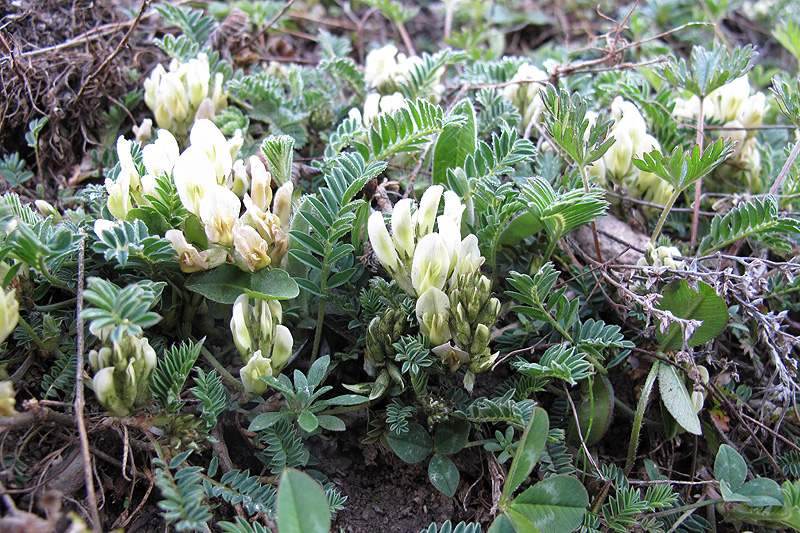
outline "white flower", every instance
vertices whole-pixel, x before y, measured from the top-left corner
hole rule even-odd
[[[436,287],[429,287],[418,299],[416,305],[416,315],[419,322],[422,333],[429,336],[432,344],[437,346],[448,342],[451,338],[451,333],[449,327],[449,315],[450,303],[449,299],[445,293]]]
[[[217,185],[215,170],[204,151],[195,146],[190,146],[181,155],[176,162],[173,169],[173,180],[183,206],[191,213],[199,216],[202,199],[210,188]]]
[[[129,212],[133,208],[130,196],[130,178],[129,174],[120,174],[116,181],[106,178],[104,184],[108,194],[107,206],[109,210],[117,219],[124,220]]]
[[[291,218],[292,201],[293,189],[293,185],[291,181],[287,181],[277,189],[274,198],[273,212],[280,220],[280,224],[284,232],[288,232]]]
[[[255,229],[250,226],[241,226],[236,233],[234,240],[235,251],[243,258],[246,267],[252,272],[270,265],[271,261],[268,251],[268,244],[258,233]]]
[[[142,151],[142,158],[148,174],[157,175],[163,172],[169,173],[175,164],[180,154],[178,143],[174,136],[168,130],[162,129],[157,130],[157,137],[154,142],[144,147]]]
[[[232,181],[231,190],[241,199],[250,187],[250,179],[244,164],[243,160],[239,159],[233,163],[232,170],[233,179]]]
[[[416,248],[412,264],[411,275],[412,285],[417,295],[422,295],[430,286],[442,290],[450,273],[452,257],[447,245],[441,235],[437,233],[429,233],[420,240]]]
[[[271,187],[272,177],[260,159],[260,158],[254,155],[249,158],[251,179],[251,183],[250,196],[254,204],[264,211],[269,210],[272,200],[273,193]]]
[[[200,53],[197,58],[191,59],[183,65],[181,70],[185,73],[185,80],[190,104],[196,109],[208,93],[210,72],[207,55],[204,53]]]
[[[386,227],[382,213],[378,212],[374,212],[368,220],[368,232],[371,245],[377,258],[390,274],[398,272],[400,262],[395,245]]]
[[[186,121],[190,114],[189,104],[182,81],[176,73],[172,72],[167,72],[161,76],[156,93],[156,106],[154,110],[156,121],[159,127],[168,128],[173,127],[173,121],[179,123]]]
[[[242,294],[236,300],[233,306],[230,326],[233,336],[234,343],[244,361],[248,361],[253,350],[253,343],[249,331],[248,325],[251,308],[249,304],[249,296],[246,294]]]
[[[257,350],[250,358],[246,365],[240,369],[240,378],[244,386],[246,392],[251,395],[259,395],[264,393],[267,389],[267,384],[259,378],[262,376],[272,376],[273,372],[270,359],[263,357],[261,350]]]
[[[287,327],[280,324],[275,327],[275,333],[273,341],[273,346],[271,359],[274,370],[278,372],[286,365],[292,353],[293,343],[293,339],[291,333]],[[276,321],[280,321],[279,317]]]
[[[451,219],[457,227],[461,227],[462,216],[466,206],[461,203],[461,198],[454,192],[449,190],[444,192],[444,215]]]
[[[98,401],[101,405],[107,408],[112,415],[119,417],[123,417],[129,415],[131,411],[124,401],[118,396],[114,381],[114,367],[106,367],[97,372],[93,377],[92,386]]]
[[[435,185],[428,188],[423,195],[420,201],[419,209],[415,212],[413,217],[416,227],[416,236],[419,238],[429,234],[433,229],[434,223],[436,219],[439,203],[445,187],[439,185]]]
[[[182,231],[175,229],[170,229],[165,233],[165,237],[171,244],[177,255],[181,270],[186,273],[189,273],[208,269],[210,266],[205,252],[200,252],[186,240],[185,236]]]
[[[13,384],[9,379],[4,381],[0,382],[0,416],[9,417],[14,416],[15,412],[14,408],[16,403],[15,396],[15,392]]]
[[[199,218],[203,222],[206,234],[210,243],[226,246],[233,245],[234,231],[238,221],[241,203],[236,194],[226,187],[219,185],[214,185],[208,189],[199,206]]]
[[[486,259],[481,254],[479,249],[477,237],[473,234],[468,234],[461,242],[458,248],[457,257],[451,280],[452,284],[462,275],[478,271]]]
[[[116,147],[119,160],[120,168],[118,179],[122,176],[127,175],[130,185],[131,192],[136,193],[140,186],[140,176],[137,170],[132,156],[133,142],[120,136],[117,141]]]
[[[397,62],[396,57],[398,50],[394,45],[389,44],[381,48],[370,51],[365,58],[365,80],[370,87],[378,87],[390,82],[393,75],[397,68]]]
[[[415,243],[414,227],[411,214],[411,208],[413,201],[410,199],[402,199],[395,204],[392,214],[392,236],[396,250],[399,256],[401,261],[407,264],[412,258],[414,253]]]
[[[19,319],[19,303],[15,297],[15,288],[6,293],[0,288],[0,344],[6,339],[17,326]]]
[[[454,268],[458,258],[458,249],[462,239],[461,236],[460,226],[457,226],[453,220],[445,215],[437,216],[438,232],[447,248],[450,259],[450,269]],[[452,270],[448,270],[447,276],[449,277]]]
[[[231,155],[231,150],[225,137],[213,122],[207,119],[203,119],[197,121],[193,126],[190,133],[190,141],[192,147],[197,147],[205,154],[207,159],[212,163],[216,178],[216,182],[220,185],[225,185],[231,172],[233,163]]]

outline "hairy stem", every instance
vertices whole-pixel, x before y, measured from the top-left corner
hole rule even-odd
[[[624,472],[626,476],[631,472],[634,462],[641,429],[643,423],[644,415],[658,372],[660,362],[656,360],[651,368],[641,393],[633,423],[633,427],[628,452],[626,464]]]
[[[700,203],[700,199],[702,192],[702,178],[697,180],[695,187],[695,195],[693,209],[693,214],[691,232],[690,245],[694,247],[697,240],[697,232],[699,219]],[[704,133],[703,100],[705,95],[699,95],[700,104],[699,105],[696,142],[699,147],[701,154],[703,150]]]

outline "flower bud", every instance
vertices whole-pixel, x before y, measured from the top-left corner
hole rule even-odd
[[[114,367],[106,367],[97,372],[93,378],[92,385],[98,401],[102,406],[108,409],[112,416],[123,417],[130,415],[131,411],[124,401],[119,397],[115,386],[114,373]]]
[[[421,295],[431,287],[442,290],[450,273],[450,268],[452,261],[452,255],[442,236],[437,233],[429,233],[420,240],[416,248],[412,264],[411,275],[412,284],[417,295]]]
[[[292,354],[293,344],[293,340],[290,330],[285,326],[280,324],[275,327],[275,333],[273,341],[272,355],[271,359],[273,367],[278,373],[287,363]]]
[[[236,300],[233,306],[230,328],[233,335],[234,343],[243,359],[243,360],[248,361],[253,351],[253,344],[248,327],[248,318],[250,313],[249,296],[246,294],[242,294]]]
[[[478,324],[475,328],[473,335],[473,340],[471,345],[469,351],[472,356],[483,355],[487,352],[488,346],[490,339],[490,329],[484,324]]]
[[[439,204],[444,188],[440,185],[436,185],[428,188],[421,198],[419,208],[413,217],[416,227],[416,237],[420,238],[430,233],[433,229],[434,223],[436,219]]]
[[[445,216],[452,220],[456,227],[461,228],[461,222],[463,213],[466,208],[466,206],[461,203],[461,198],[454,192],[449,190],[444,192],[444,216]]]
[[[281,227],[285,232],[288,232],[290,224],[292,203],[293,185],[291,181],[288,181],[276,190],[274,201],[273,213],[279,218]]]
[[[257,350],[252,356],[244,367],[240,368],[240,378],[244,386],[246,392],[250,395],[262,395],[268,388],[266,383],[259,378],[262,376],[272,376],[273,372],[270,360],[262,356],[261,350]]]
[[[180,267],[183,272],[189,273],[208,269],[210,266],[205,252],[200,252],[186,240],[185,236],[181,230],[172,229],[165,232],[165,237],[171,244],[177,255],[177,259],[180,263]]]
[[[19,320],[19,304],[15,296],[15,288],[6,293],[0,289],[0,343],[6,340],[16,327]]]
[[[392,236],[396,250],[399,256],[401,261],[407,264],[413,257],[415,245],[414,232],[414,226],[412,222],[411,209],[412,199],[402,199],[395,204],[392,214]]]
[[[400,260],[394,242],[386,228],[382,213],[378,212],[374,212],[368,220],[368,232],[371,245],[376,256],[383,266],[392,274],[399,271],[399,264]]]
[[[44,217],[53,217],[52,223],[56,224],[62,220],[62,215],[53,205],[48,202],[44,200],[35,200],[34,203],[35,206]]]
[[[14,416],[15,412],[15,406],[16,402],[15,397],[15,392],[13,384],[9,379],[4,381],[0,382],[0,416],[9,417]]]
[[[245,265],[250,272],[254,272],[270,265],[271,259],[269,255],[267,242],[261,237],[255,229],[250,226],[240,226],[234,237],[234,246],[237,253],[244,261]]]
[[[254,204],[263,211],[268,211],[271,205],[273,195],[271,185],[272,177],[260,159],[256,156],[251,156],[249,159],[251,178],[252,176],[251,185],[250,196]]]
[[[440,345],[445,343],[451,339],[451,334],[449,326],[449,316],[450,302],[446,294],[436,287],[429,287],[418,299],[416,305],[416,315],[419,322],[422,333],[429,336],[432,344],[436,345]]]

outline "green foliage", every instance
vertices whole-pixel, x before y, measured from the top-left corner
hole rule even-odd
[[[569,157],[581,170],[603,156],[613,143],[613,138],[607,138],[609,130],[613,122],[600,115],[590,126],[590,121],[586,118],[587,102],[577,93],[570,94],[562,89],[558,91],[552,86],[548,85],[541,92],[542,100],[546,110],[544,114],[544,127],[549,139],[569,156]]]
[[[214,370],[208,373],[204,372],[201,368],[196,368],[197,374],[195,378],[196,386],[189,389],[200,402],[199,409],[201,413],[203,424],[207,432],[216,426],[218,416],[227,409],[229,401],[229,395],[228,391],[222,384],[221,379]]]
[[[77,364],[77,354],[73,350],[62,354],[53,364],[49,372],[43,374],[41,386],[43,391],[42,399],[51,399],[60,398],[66,401],[72,398],[74,394]]]
[[[330,510],[327,497],[318,483],[306,474],[292,469],[286,469],[280,477],[276,505],[278,526],[281,533],[329,533],[331,525]]]
[[[180,28],[183,35],[195,43],[202,44],[206,42],[217,25],[212,16],[205,15],[202,10],[197,10],[178,6],[167,3],[165,3],[154,6],[164,20]]]
[[[259,476],[251,476],[249,470],[240,471],[235,469],[223,474],[218,483],[208,478],[203,481],[206,497],[218,497],[233,505],[242,505],[248,514],[260,513],[272,517],[276,494],[275,488],[270,485],[265,485],[260,482]]]
[[[277,474],[288,468],[303,467],[308,463],[309,453],[303,444],[302,440],[294,426],[284,420],[280,420],[259,433],[257,440],[265,449],[257,456],[264,464],[268,466],[273,474]]]
[[[492,399],[484,397],[475,399],[466,409],[458,411],[457,414],[473,422],[480,423],[496,423],[503,422],[513,426],[520,430],[524,429],[530,418],[532,410],[536,404],[533,400],[527,400],[517,401],[513,399],[513,391],[509,391],[501,397]]]
[[[17,187],[29,180],[34,176],[33,172],[25,169],[26,161],[20,158],[19,153],[14,152],[12,153],[3,155],[0,161],[0,174],[9,187]]]
[[[795,89],[787,82],[776,77],[773,81],[773,86],[771,90],[775,96],[780,110],[792,123],[795,127],[800,128],[800,77],[796,83]]]
[[[716,215],[712,220],[708,233],[701,242],[698,249],[698,254],[711,254],[724,249],[738,241],[755,235],[760,242],[784,253],[788,253],[791,248],[791,236],[800,234],[800,222],[791,217],[783,215],[779,212],[778,201],[774,196],[770,195],[762,198],[753,198],[740,204],[724,215]]]
[[[400,92],[409,100],[426,99],[435,93],[435,87],[440,81],[440,71],[449,65],[465,59],[466,54],[462,52],[455,52],[449,49],[445,49],[433,55],[424,52],[420,62],[414,64],[406,76],[399,84]]]
[[[434,522],[427,528],[420,531],[419,533],[481,533],[480,525],[476,523],[468,524],[464,522],[460,522],[453,526],[451,522],[448,520],[439,527]]]
[[[177,262],[174,260],[175,252],[169,241],[164,238],[151,235],[146,224],[141,219],[137,219],[133,222],[123,221],[98,232],[97,239],[92,245],[92,249],[97,253],[102,254],[106,261],[115,261],[117,268],[143,267],[153,269],[159,266],[177,266]]]
[[[723,298],[717,295],[713,287],[702,281],[698,282],[696,291],[690,287],[686,280],[678,280],[666,286],[662,292],[663,296],[657,308],[671,312],[678,319],[701,321],[700,325],[693,327],[685,323],[672,323],[666,331],[658,329],[656,334],[662,350],[680,350],[685,346],[694,347],[705,343],[717,336],[725,327],[729,317],[727,307]]]
[[[197,273],[186,281],[186,289],[198,293],[213,301],[226,304],[233,304],[238,297],[244,293],[254,298],[281,300],[295,298],[299,292],[298,284],[283,270],[276,268],[264,268],[252,273],[243,270],[231,264],[224,264],[212,269]]]
[[[702,46],[697,45],[693,46],[691,54],[691,67],[688,66],[685,59],[675,60],[674,58],[659,71],[659,75],[672,85],[683,88],[702,98],[718,88],[746,73],[750,67],[750,63],[757,54],[753,46],[738,47],[729,52],[723,44],[717,43],[712,50],[708,50]]]
[[[157,458],[152,461],[155,467],[156,484],[160,490],[164,499],[158,502],[158,506],[163,510],[162,515],[168,524],[173,524],[174,531],[205,531],[207,522],[212,518],[209,506],[202,501],[204,493],[202,467],[196,466],[181,466],[192,452],[188,451],[180,454],[170,461],[169,466],[162,460]],[[174,474],[170,471],[178,469]]]
[[[298,424],[305,432],[314,432],[318,427],[333,431],[341,431],[345,429],[344,423],[336,416],[324,414],[324,410],[332,406],[343,406],[356,405],[366,402],[367,398],[357,395],[343,395],[324,400],[318,398],[332,390],[332,386],[320,386],[327,373],[331,357],[326,355],[313,363],[306,376],[298,370],[294,370],[293,383],[287,376],[280,374],[277,378],[262,375],[261,379],[274,389],[283,394],[286,401],[279,412],[268,412],[260,414],[251,421],[248,431],[261,431],[268,428],[280,420]]]
[[[575,347],[570,347],[560,344],[548,348],[537,363],[528,362],[521,358],[515,360],[512,364],[517,371],[536,378],[555,378],[563,380],[572,385],[592,374],[593,365],[586,358],[586,354],[578,351]]]
[[[397,399],[393,399],[387,406],[386,411],[387,415],[386,422],[389,426],[390,431],[400,434],[407,432],[409,427],[409,419],[416,415],[416,410],[410,406],[405,406]]]
[[[153,374],[150,386],[154,396],[164,410],[171,414],[179,411],[184,402],[180,401],[180,395],[192,368],[200,353],[205,338],[196,344],[190,341],[182,343],[178,346],[174,345],[159,358],[157,366]]]
[[[273,135],[266,138],[261,145],[261,150],[266,158],[267,162],[267,167],[276,183],[280,186],[291,180],[291,170],[293,158],[293,152],[295,141],[291,136],[285,135],[275,136]]]
[[[787,20],[780,26],[773,30],[773,35],[778,42],[795,57],[799,64],[800,62],[800,28],[793,20]]]
[[[95,306],[83,310],[83,318],[92,322],[90,327],[99,331],[108,330],[108,342],[120,342],[125,335],[137,336],[142,334],[144,329],[154,325],[162,318],[150,310],[158,301],[165,283],[161,282],[155,283],[144,281],[128,285],[122,289],[113,283],[98,277],[90,277],[88,281],[88,285],[84,293],[85,300]]]

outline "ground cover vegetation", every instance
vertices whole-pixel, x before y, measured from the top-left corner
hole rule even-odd
[[[800,189],[800,8],[788,0],[612,3],[447,0],[413,3],[390,0],[226,2],[33,3],[24,0],[1,7],[0,60],[3,100],[0,118],[0,343],[0,531],[448,532],[683,532],[800,530],[800,415],[798,408]]]

